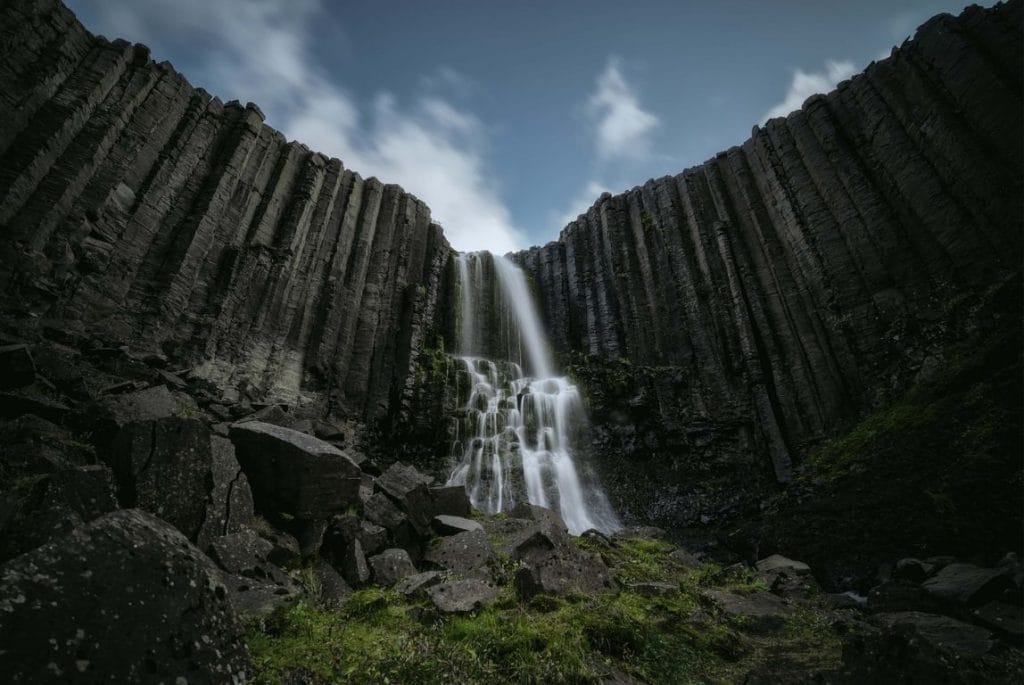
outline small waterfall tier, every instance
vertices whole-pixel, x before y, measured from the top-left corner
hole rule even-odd
[[[460,302],[457,392],[462,403],[452,455],[456,463],[448,483],[465,485],[475,508],[494,513],[506,511],[523,501],[558,510],[574,535],[592,528],[611,533],[621,526],[596,478],[577,450],[586,436],[586,417],[580,393],[568,378],[558,376],[523,272],[512,262],[485,252],[458,255]]]

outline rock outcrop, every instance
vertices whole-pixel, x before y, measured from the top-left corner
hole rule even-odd
[[[958,17],[939,15],[920,27],[916,37],[826,95],[815,95],[799,111],[754,128],[751,139],[675,176],[652,180],[620,195],[605,195],[563,231],[558,241],[512,255],[535,280],[548,334],[586,387],[609,457],[604,481],[649,480],[656,492],[633,497],[638,515],[670,521],[716,513],[684,501],[695,484],[725,476],[732,484],[789,480],[806,447],[832,435],[852,418],[889,404],[913,383],[947,362],[942,349],[985,326],[1020,327],[1019,311],[1010,304],[993,319],[979,312],[990,290],[1020,274],[1022,241],[1021,2],[1012,2],[985,9],[973,5]]]
[[[213,381],[225,397],[313,399],[356,417],[380,417],[413,391],[414,358],[432,325],[450,249],[426,205],[397,186],[365,178],[269,127],[257,106],[222,101],[191,85],[168,64],[151,61],[147,47],[93,36],[57,0],[15,0],[0,7],[3,65],[0,70],[0,282],[11,310],[57,320],[63,328],[78,329],[173,357]]]

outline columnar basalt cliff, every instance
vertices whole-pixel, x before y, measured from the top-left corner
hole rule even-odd
[[[713,517],[723,500],[705,501],[695,492],[718,478],[733,491],[759,482],[789,481],[801,454],[857,417],[889,404],[912,385],[946,363],[945,348],[982,328],[1019,328],[1019,310],[984,308],[988,293],[1021,273],[1022,137],[1021,2],[984,9],[974,6],[958,17],[939,15],[920,28],[915,38],[825,96],[814,96],[798,111],[754,129],[751,139],[680,175],[652,180],[619,196],[604,195],[553,242],[513,256],[534,278],[552,341],[575,362],[575,371],[588,385],[609,470],[645,494],[619,500],[641,517],[673,521]]]
[[[433,319],[450,247],[424,204],[397,186],[366,178],[266,126],[257,106],[223,102],[192,86],[167,63],[153,63],[146,47],[91,36],[59,2],[16,1],[0,7],[2,46],[0,126],[0,279],[6,296],[25,312],[76,329],[194,364],[231,399],[315,400],[339,413],[371,418],[385,415],[413,393],[414,358]]]
[[[554,242],[513,256],[532,278],[551,341],[589,397],[605,482],[625,517],[679,526],[714,520],[746,497],[791,480],[808,451],[950,363],[949,345],[995,330],[1020,331],[1014,297],[1021,259],[1021,1],[931,19],[910,42],[826,96],[815,96],[799,111],[755,129],[750,140],[674,177],[658,179],[618,196],[604,195]],[[447,457],[444,351],[457,337],[454,254],[425,205],[398,187],[367,179],[267,127],[257,106],[225,103],[192,86],[167,63],[153,63],[146,47],[93,36],[56,0],[15,0],[0,7],[0,260],[5,336],[13,341],[34,335],[162,355],[191,378],[209,380],[208,401],[307,404],[322,414],[387,423],[387,447],[432,459],[434,468]]]

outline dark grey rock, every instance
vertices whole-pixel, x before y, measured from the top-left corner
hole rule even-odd
[[[702,596],[726,616],[741,619],[749,628],[762,633],[768,633],[779,630],[784,624],[786,617],[793,611],[784,601],[771,593],[761,592],[743,595],[725,591],[707,590],[702,592]]]
[[[427,571],[405,577],[395,585],[395,590],[401,594],[409,598],[415,597],[422,593],[431,587],[441,582],[442,574],[436,571]]]
[[[928,564],[920,560],[911,558],[905,558],[898,561],[892,572],[892,578],[895,580],[901,580],[913,583],[922,583],[937,569],[932,564]]]
[[[867,608],[873,612],[900,612],[913,611],[937,613],[941,611],[942,603],[918,584],[906,581],[896,580],[891,580],[880,584],[871,589],[867,596]]]
[[[785,572],[794,575],[809,575],[811,571],[810,567],[802,562],[792,560],[777,554],[760,560],[754,565],[759,573],[772,573]]]
[[[428,488],[431,504],[431,514],[436,515],[447,515],[463,517],[468,517],[471,513],[471,504],[464,486],[458,485],[451,486],[437,486]]]
[[[552,556],[519,568],[516,572],[514,580],[517,591],[524,599],[539,594],[547,594],[559,596],[581,595],[586,596],[615,590],[616,586],[607,567],[599,557],[581,554],[570,557]]]
[[[194,419],[164,418],[124,423],[112,444],[109,457],[118,485],[118,498],[123,506],[145,509],[175,526],[191,540],[197,539],[207,517],[207,503],[211,495],[214,463],[212,437],[205,425]]]
[[[91,465],[64,469],[22,480],[17,486],[0,494],[0,562],[10,559],[69,532],[73,529],[118,508],[115,492],[113,473],[105,466]]]
[[[361,476],[359,468],[344,452],[324,442],[300,432],[266,423],[251,421],[232,425],[230,434],[239,461],[251,485],[257,510],[270,513],[285,512],[301,519],[325,519],[359,502],[358,492]]]
[[[458,614],[469,613],[494,602],[498,597],[500,593],[499,589],[489,582],[477,579],[467,579],[443,583],[434,586],[427,589],[427,593],[436,608],[443,613],[450,614]]]
[[[424,553],[423,560],[436,568],[462,574],[477,572],[486,574],[486,569],[494,561],[494,552],[485,532],[480,528],[438,539],[433,542]]]
[[[326,561],[320,560],[313,564],[309,571],[312,581],[316,601],[322,607],[329,610],[340,608],[352,593],[352,589],[341,575]]]
[[[36,373],[34,361],[27,345],[21,344],[0,346],[0,390],[6,390],[20,388],[30,385],[35,381]]]
[[[1013,586],[1012,574],[1005,568],[984,568],[964,563],[952,563],[944,567],[923,583],[923,587],[929,594],[942,600],[973,606],[977,606],[999,598],[1004,590]]]
[[[383,586],[391,586],[403,578],[416,574],[416,569],[406,549],[392,548],[369,558],[369,563],[372,569],[374,583]]]
[[[483,526],[477,521],[460,517],[447,515],[436,515],[431,522],[431,526],[435,533],[442,536],[454,535],[475,530],[483,531]]]
[[[125,510],[105,515],[61,538],[8,562],[0,570],[0,671],[12,682],[52,683],[74,681],[173,682],[176,677],[191,681],[242,682],[251,674],[243,630],[230,606],[214,565],[176,529],[145,512]]]
[[[995,632],[1013,640],[1018,644],[1024,636],[1024,611],[1019,603],[1013,604],[1001,601],[991,601],[970,612],[972,620]]]

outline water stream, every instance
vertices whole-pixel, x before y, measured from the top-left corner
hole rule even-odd
[[[523,500],[559,511],[571,532],[577,535],[590,528],[612,533],[621,526],[594,474],[580,459],[578,447],[585,438],[586,418],[580,393],[568,378],[555,375],[553,360],[524,273],[510,261],[484,252],[458,255],[461,309],[459,320],[459,362],[462,366],[460,397],[466,397],[452,454],[457,462],[448,483],[465,485],[475,507],[493,513],[507,511]]]

